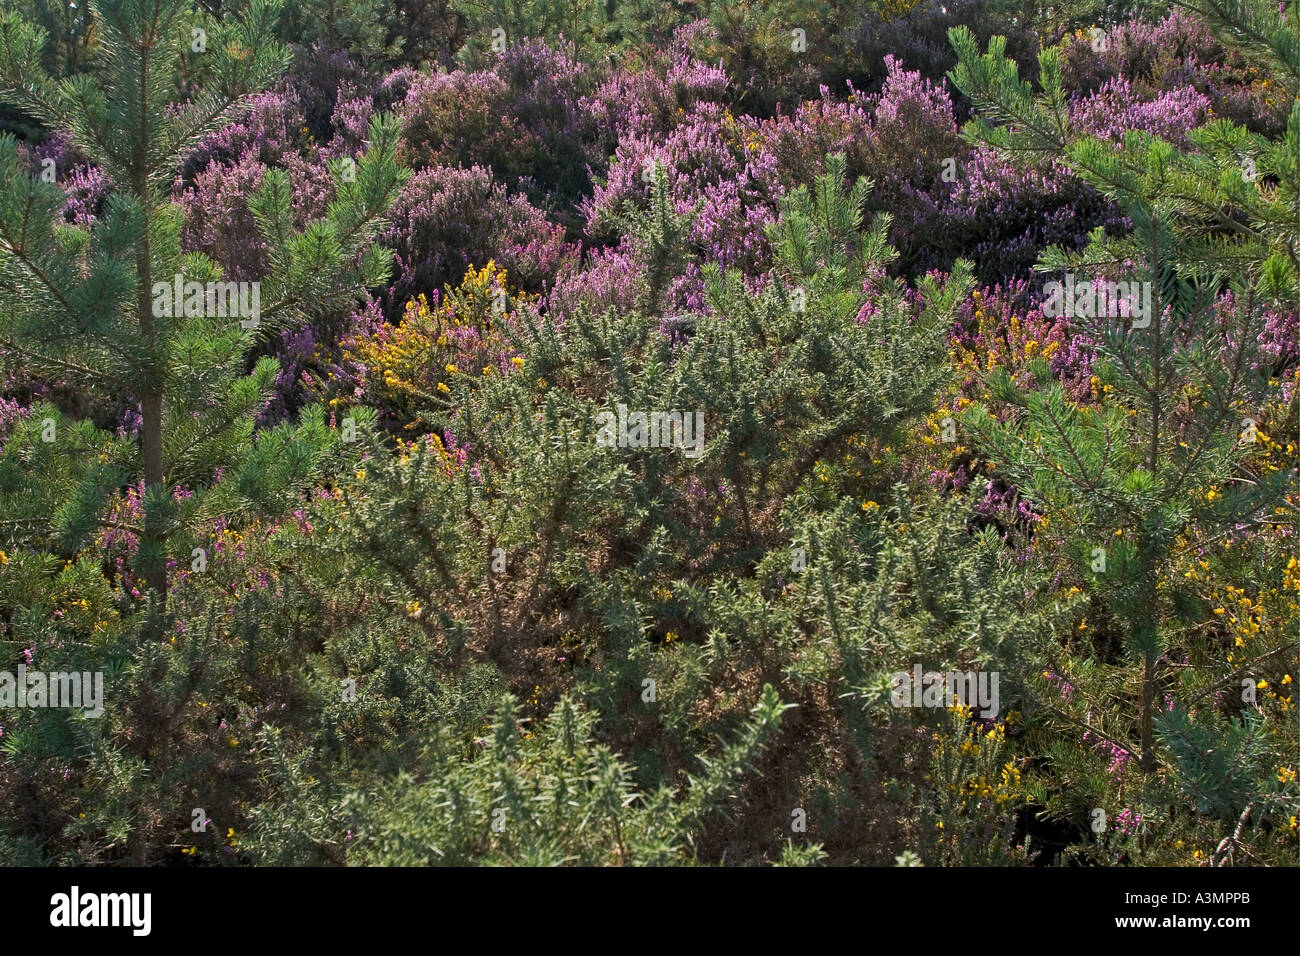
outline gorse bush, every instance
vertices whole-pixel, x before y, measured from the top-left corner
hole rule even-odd
[[[1263,0],[1154,7],[1074,3],[1051,12],[1017,3],[716,4],[483,2],[252,3],[198,13],[178,0],[101,0],[76,13],[25,0],[0,16],[0,565],[0,860],[31,865],[1295,865],[1300,844],[1295,680],[1300,676],[1300,221],[1300,34],[1292,13]]]

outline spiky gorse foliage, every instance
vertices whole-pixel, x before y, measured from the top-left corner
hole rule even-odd
[[[783,270],[789,281],[802,281],[795,306],[790,287],[778,278],[761,294],[746,292],[735,276],[713,275],[714,318],[695,317],[658,331],[653,314],[580,316],[562,331],[533,321],[516,344],[523,360],[515,374],[449,378],[450,401],[429,394],[427,416],[454,438],[464,465],[446,477],[439,457],[392,461],[381,457],[367,477],[392,471],[394,481],[447,481],[448,492],[394,495],[430,513],[425,532],[457,536],[476,580],[492,549],[540,556],[538,571],[560,585],[609,575],[601,565],[645,533],[667,535],[680,555],[727,564],[760,554],[772,540],[769,519],[812,476],[818,461],[834,461],[870,440],[887,440],[931,400],[942,374],[940,363],[945,332],[966,279],[926,285],[926,304],[913,308],[887,280],[871,322],[859,322],[862,275],[883,265],[883,224],[854,240],[867,185],[861,182],[845,196],[842,164],[833,163],[814,195],[799,190],[787,202],[788,221],[779,232]],[[594,441],[598,414],[619,407],[703,415],[702,456],[602,448]],[[635,508],[609,523],[602,542],[555,538],[572,508],[604,510],[615,504]],[[539,487],[551,487],[550,505],[526,524],[518,502],[535,496]],[[385,514],[373,522],[380,532],[398,516]],[[861,474],[849,483],[870,490],[871,477]],[[511,627],[518,630],[528,621],[526,605]],[[432,606],[433,583],[427,593],[410,595]],[[538,600],[540,579],[525,589]],[[472,519],[448,519],[468,508]],[[843,252],[850,241],[858,244],[851,258]],[[393,559],[418,560],[392,551]],[[562,564],[549,568],[547,554]]]
[[[464,744],[445,732],[435,734],[421,754],[421,780],[402,775],[371,791],[347,794],[339,808],[357,834],[348,859],[359,864],[420,865],[512,864],[517,865],[664,865],[692,860],[691,833],[738,782],[760,748],[778,729],[784,706],[770,685],[765,687],[751,717],[698,775],[689,777],[681,795],[664,786],[642,793],[633,781],[634,768],[594,737],[597,714],[582,711],[568,698],[562,698],[532,732],[520,735],[512,698],[505,696],[486,738],[469,745],[482,753],[466,761]]]
[[[1017,848],[1015,838],[1016,812],[1028,801],[1019,760],[1008,758],[1007,733],[1013,731],[1019,714],[1013,711],[1000,721],[977,721],[971,709],[960,705],[950,710],[948,721],[933,733],[930,781],[935,797],[933,806],[922,815],[919,837],[927,859],[948,865],[1012,865],[1023,861],[1023,847]]]
[[[636,741],[630,755],[645,780],[663,780],[694,766],[733,722],[734,704],[711,714],[699,696],[711,685],[755,707],[757,686],[778,679],[830,733],[844,736],[828,761],[789,737],[779,749],[783,780],[799,765],[824,782],[822,801],[866,799],[835,791],[844,758],[868,767],[864,788],[888,778],[898,743],[882,744],[875,735],[905,735],[907,724],[887,703],[892,661],[995,667],[1016,660],[1016,646],[1042,630],[1046,620],[1023,608],[1025,589],[991,532],[954,551],[948,542],[965,527],[960,507],[917,515],[904,490],[891,491],[863,460],[917,421],[939,387],[945,335],[968,279],[927,284],[923,303],[909,302],[884,274],[886,220],[861,231],[867,182],[845,187],[842,159],[833,157],[826,177],[789,197],[773,238],[783,270],[762,293],[747,292],[735,276],[712,276],[713,316],[659,330],[653,314],[578,316],[562,330],[525,320],[515,345],[525,360],[517,372],[452,384],[457,401],[445,411],[430,403],[443,431],[392,456],[377,444],[341,498],[322,502],[312,524],[337,530],[308,544],[324,551],[312,566],[332,569],[312,597],[351,614],[349,629],[367,629],[374,613],[402,613],[457,670],[486,659],[520,683],[581,688],[608,726]],[[704,454],[695,460],[675,448],[602,447],[593,440],[599,411],[617,406],[704,412]],[[881,285],[875,315],[862,321],[862,279],[872,274]],[[770,821],[757,831],[763,844],[779,847],[780,829]],[[525,710],[539,721],[552,704],[539,696]],[[406,860],[395,844],[385,854],[366,859]],[[493,838],[480,827],[473,834],[487,852]],[[825,822],[830,838],[849,838]]]

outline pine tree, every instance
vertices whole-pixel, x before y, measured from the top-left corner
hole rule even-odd
[[[1182,716],[1159,718],[1160,657],[1173,643],[1187,640],[1202,611],[1171,573],[1179,557],[1212,544],[1234,529],[1286,522],[1287,492],[1296,486],[1293,465],[1260,464],[1261,410],[1280,393],[1258,349],[1268,309],[1294,309],[1300,300],[1299,270],[1300,100],[1293,106],[1285,137],[1273,142],[1219,119],[1191,132],[1188,151],[1147,134],[1131,132],[1117,145],[1073,130],[1061,77],[1061,47],[1042,50],[1038,59],[1040,90],[1021,80],[998,37],[982,55],[968,30],[949,34],[960,61],[951,78],[974,102],[977,113],[966,134],[1010,154],[1056,157],[1118,205],[1133,223],[1122,237],[1095,232],[1083,250],[1050,249],[1038,268],[1079,283],[1124,280],[1151,297],[1146,308],[1124,296],[1130,307],[1082,308],[1074,313],[1074,328],[1096,344],[1095,375],[1103,403],[1084,407],[1070,402],[1043,360],[1033,366],[1037,382],[1027,390],[1004,373],[993,375],[994,398],[1004,409],[974,408],[964,421],[988,459],[1053,518],[1067,523],[1073,572],[1114,619],[1140,671],[1134,680],[1101,667],[1070,716],[1096,735],[1133,752],[1146,772],[1156,770],[1158,730]],[[1298,71],[1296,35],[1271,2],[1213,4],[1254,59],[1267,61],[1294,96]],[[1137,686],[1136,711],[1102,728],[1089,725],[1083,704],[1111,694],[1130,697]],[[1268,424],[1271,430],[1295,428],[1295,398],[1289,415]],[[1127,743],[1130,718],[1137,726],[1138,746]]]
[[[102,215],[86,230],[61,223],[63,195],[57,186],[23,167],[15,139],[0,137],[0,287],[6,302],[0,321],[0,350],[36,373],[59,377],[94,395],[138,397],[142,418],[137,453],[108,467],[83,469],[75,488],[58,489],[78,499],[71,511],[54,501],[45,514],[62,509],[46,530],[64,536],[93,526],[110,491],[143,478],[145,495],[136,572],[146,581],[157,611],[166,607],[168,557],[217,469],[238,470],[253,443],[253,416],[275,380],[276,362],[264,358],[246,375],[243,358],[257,339],[331,309],[349,307],[360,290],[384,281],[392,254],[373,244],[385,212],[405,174],[395,162],[396,122],[381,116],[370,125],[370,149],[358,160],[334,160],[335,198],[324,218],[295,230],[288,177],[280,170],[269,171],[251,206],[270,252],[271,270],[240,300],[243,311],[233,317],[208,290],[223,277],[214,261],[180,249],[180,212],[166,195],[182,156],[206,135],[221,127],[249,94],[263,90],[288,65],[288,52],[271,38],[279,9],[277,0],[254,0],[241,17],[192,29],[188,5],[178,0],[100,0],[91,9],[101,35],[93,70],[58,82],[39,66],[46,33],[12,12],[0,17],[0,95],[64,136],[104,170],[115,186]],[[172,105],[183,49],[202,51],[211,85]],[[283,432],[274,440],[302,466],[318,453],[323,432],[318,427],[295,437]],[[265,497],[270,490],[266,477],[245,469],[235,498]],[[29,474],[26,486],[2,490],[41,497],[39,474]],[[177,485],[197,489],[183,510],[172,497]]]

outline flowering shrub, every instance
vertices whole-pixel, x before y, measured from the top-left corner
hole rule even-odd
[[[1106,34],[1105,50],[1097,50],[1093,35],[1081,30],[1068,37],[1063,60],[1065,86],[1077,94],[1088,94],[1115,80],[1129,81],[1147,101],[1187,86],[1209,100],[1210,110],[1262,132],[1277,134],[1285,125],[1289,103],[1284,93],[1276,88],[1275,81],[1248,63],[1238,51],[1226,47],[1203,20],[1176,9],[1157,21],[1138,19],[1118,24]]]
[[[537,40],[511,47],[490,70],[438,72],[413,80],[401,109],[407,159],[417,168],[437,166],[483,166],[510,189],[523,189],[533,200],[543,198],[570,207],[589,189],[585,172],[588,157],[579,102],[586,85],[585,68],[573,59],[571,52],[551,49]]]
[[[381,420],[392,422],[403,431],[431,427],[432,423],[422,419],[418,410],[423,401],[449,407],[453,389],[482,377],[510,374],[524,361],[513,353],[507,332],[516,310],[526,299],[507,285],[507,272],[490,259],[480,270],[470,266],[460,284],[440,299],[435,293],[433,307],[424,293],[407,302],[402,320],[394,326],[380,326],[373,333],[352,339],[345,347],[344,360],[359,369],[357,397],[382,410]]]
[[[671,131],[685,114],[692,112],[697,105],[708,103],[722,104],[726,103],[729,80],[726,70],[708,64],[691,53],[690,46],[691,31],[681,31],[664,49],[653,47],[632,52],[629,69],[615,71],[580,100],[580,108],[591,116],[595,134],[602,137],[597,157],[601,162],[613,152],[619,141],[627,137],[651,138]]]
[[[845,155],[848,172],[854,176],[868,175],[871,168],[870,147],[874,130],[867,107],[871,104],[849,86],[847,101],[834,97],[829,88],[822,88],[819,98],[802,102],[792,112],[765,119],[743,116],[738,119],[746,153],[768,154],[784,188],[791,188],[810,182],[824,170],[826,156],[836,153]]]
[[[989,373],[998,368],[1007,370],[1012,378],[1029,384],[1029,364],[1039,358],[1048,360],[1051,373],[1058,378],[1071,399],[1076,402],[1088,402],[1098,398],[1092,372],[1093,346],[1085,330],[1071,327],[1067,316],[1044,316],[1040,305],[1035,306],[1027,284],[1019,280],[1004,287],[974,291],[969,302],[962,304],[954,337],[956,367],[960,373],[961,391],[969,398],[988,395]]]
[[[1076,101],[1073,106],[1071,119],[1082,132],[1119,142],[1127,132],[1134,130],[1151,134],[1183,146],[1187,146],[1187,133],[1205,121],[1212,107],[1210,99],[1189,86],[1161,92],[1152,100],[1141,99],[1124,77],[1115,77],[1086,99]]]
[[[981,146],[957,161],[959,172],[948,199],[918,226],[919,234],[932,238],[938,256],[965,256],[980,264],[980,279],[993,284],[1008,278],[1027,278],[1042,251],[1053,244],[1075,249],[1083,244],[1090,232],[1099,226],[1109,231],[1121,231],[1126,225],[1124,217],[1091,187],[1058,163],[1043,161],[1022,165],[998,156],[994,150]]]
[[[329,142],[331,152],[338,155],[354,155],[359,152],[366,139],[369,124],[376,112],[394,112],[406,98],[412,85],[420,75],[410,68],[400,68],[382,78],[371,92],[345,80],[340,83],[331,120],[333,134]]]
[[[563,228],[547,221],[544,215],[519,195],[510,196],[485,168],[477,166],[466,169],[439,166],[422,170],[413,176],[396,201],[384,240],[395,249],[399,271],[392,295],[399,300],[423,293],[429,295],[463,276],[467,268],[496,257],[524,288],[535,289],[554,276],[567,254]]]
[[[774,185],[774,166],[763,156],[747,157],[734,120],[711,105],[701,105],[662,141],[635,139],[621,141],[613,157],[608,182],[598,187],[586,209],[589,234],[609,237],[617,213],[629,205],[647,204],[651,187],[646,175],[662,164],[679,213],[695,212],[689,239],[692,247],[725,267],[739,267],[750,273],[762,271],[768,259],[763,227],[774,220],[774,202],[781,193]]]
[[[299,47],[296,52],[294,68],[284,84],[300,102],[299,112],[303,126],[309,135],[321,143],[328,141],[332,132],[332,120],[341,92],[348,89],[366,89],[370,80],[367,70],[348,52],[317,41],[305,48]]]
[[[569,260],[557,276],[553,287],[545,299],[551,317],[559,324],[580,310],[592,314],[602,314],[611,309],[622,311],[634,308],[638,277],[642,271],[636,255],[625,239],[617,248],[607,247],[594,249],[584,260]]]
[[[212,165],[229,165],[239,162],[248,156],[265,165],[276,165],[301,144],[308,134],[306,126],[301,126],[302,104],[297,94],[290,90],[267,92],[251,98],[238,120],[215,131],[186,157],[183,178],[187,183]]]

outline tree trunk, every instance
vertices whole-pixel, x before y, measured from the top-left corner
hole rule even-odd
[[[152,138],[149,107],[149,92],[151,80],[151,52],[154,39],[151,35],[141,51],[139,86],[140,122],[134,160],[134,188],[143,210],[145,229],[137,247],[137,319],[146,352],[146,357],[141,377],[141,403],[142,423],[140,435],[146,490],[161,488],[165,478],[162,444],[163,411],[162,382],[163,369],[160,360],[152,296],[152,253],[149,230],[155,207],[150,176],[149,149]],[[145,569],[145,580],[159,614],[165,610],[167,600],[166,533],[158,528],[163,515],[150,515],[145,511],[141,546],[149,557]]]
[[[1144,653],[1144,670],[1142,695],[1141,734],[1141,750],[1140,765],[1143,772],[1150,773],[1156,769],[1156,761],[1154,753],[1153,740],[1154,671],[1155,653],[1149,650]]]
[[[162,397],[157,394],[146,394],[141,401],[142,414],[141,441],[146,489],[162,486],[164,479],[162,452]],[[159,560],[150,564],[146,570],[145,580],[160,610],[165,610],[167,598],[167,570],[164,552],[166,541],[165,533],[154,533],[151,516],[145,515],[143,542],[151,546],[148,551],[159,553]]]
[[[140,441],[146,491],[163,486],[165,478],[162,437],[163,419],[163,401],[160,388],[160,372],[157,361],[156,329],[153,312],[151,248],[146,235],[137,249],[137,320],[147,351],[142,377]],[[166,609],[167,593],[167,571],[165,553],[165,533],[157,530],[160,517],[145,512],[141,545],[146,554],[156,556],[156,560],[150,560],[144,570],[145,582],[160,612]],[[144,197],[148,217],[147,193]]]

